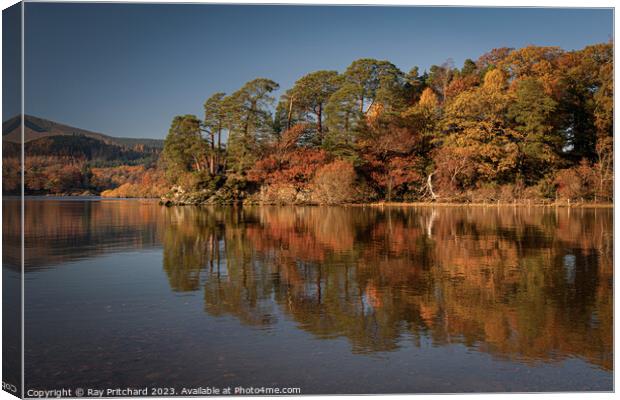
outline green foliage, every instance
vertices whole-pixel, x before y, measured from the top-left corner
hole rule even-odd
[[[514,118],[519,125],[519,129],[528,134],[537,134],[544,135],[549,133],[553,127],[550,122],[550,117],[557,107],[557,103],[549,96],[544,91],[543,85],[536,78],[527,78],[518,82],[515,101],[511,105],[509,111],[509,117]]]
[[[228,133],[228,159],[230,167],[237,172],[243,172],[250,168],[256,160],[261,150],[261,145],[273,138],[273,127],[270,109],[275,99],[269,94],[280,87],[277,83],[268,79],[258,78],[246,83],[241,89],[231,95],[226,104],[229,124]]]
[[[214,148],[215,143],[213,139],[216,134],[220,133],[224,127],[226,116],[224,104],[225,93],[218,92],[214,94],[205,102],[204,107],[205,116],[203,122],[204,127],[211,137],[211,144]]]
[[[350,91],[356,94],[360,114],[366,112],[375,102],[380,103],[385,107],[396,108],[402,105],[400,101],[403,94],[402,89],[404,82],[404,74],[393,64],[388,61],[383,61],[372,59],[360,59],[353,62],[347,69],[344,74],[345,80],[348,87],[347,91]]]
[[[322,139],[323,133],[324,110],[326,104],[329,99],[341,86],[342,78],[337,71],[318,71],[306,75],[298,80],[288,94],[291,108],[298,111],[302,118],[316,125],[316,132],[319,143]],[[291,127],[291,120],[286,126]]]
[[[326,141],[333,143],[352,144],[355,139],[355,132],[360,129],[363,119],[363,113],[358,110],[358,89],[354,84],[346,83],[331,96],[327,105],[326,110],[328,114],[327,123],[329,131]]]
[[[534,183],[558,163],[562,147],[562,137],[560,133],[554,126],[553,116],[557,106],[557,102],[544,92],[544,86],[535,78],[527,78],[517,83],[516,97],[510,106],[508,112],[508,117],[513,118],[516,123],[515,129],[523,135],[523,141],[520,145],[523,155],[521,175],[527,178],[528,183]]]
[[[173,182],[185,173],[193,171],[200,171],[206,167],[206,156],[208,145],[201,135],[201,121],[193,115],[183,115],[174,118],[164,145],[163,155],[167,164],[169,177]]]
[[[477,71],[477,67],[476,63],[472,60],[470,59],[466,59],[462,68],[460,72],[461,75],[464,76],[470,75],[476,72]]]

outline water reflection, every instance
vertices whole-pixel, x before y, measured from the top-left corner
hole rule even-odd
[[[167,212],[152,201],[98,201],[91,199],[71,199],[49,200],[45,198],[32,198],[25,202],[24,223],[25,268],[27,272],[116,251],[153,248],[161,243],[157,236],[163,231],[163,215]],[[20,242],[20,203],[18,198],[4,198],[3,203],[3,213],[9,217],[3,219],[3,230],[5,241],[8,237],[11,244]],[[19,260],[21,256],[20,246],[12,245],[4,250],[6,258]]]
[[[212,315],[232,314],[244,323],[261,326],[276,323],[279,313],[296,320],[298,327],[323,338],[345,336],[350,340],[354,353],[396,350],[403,334],[409,334],[417,341],[428,335],[436,345],[458,342],[500,357],[524,361],[557,360],[569,356],[580,356],[605,369],[612,369],[612,231],[610,210],[577,210],[490,208],[397,209],[381,210],[366,208],[266,208],[231,210],[183,208],[170,211],[163,238],[164,266],[174,290],[204,290],[205,310]]]
[[[163,247],[162,263],[172,291],[202,293],[205,312],[211,317],[232,316],[244,324],[264,330],[276,326],[283,319],[293,321],[298,328],[320,339],[347,338],[355,355],[397,351],[405,341],[417,345],[429,339],[435,347],[458,343],[500,359],[526,363],[554,362],[575,356],[611,372],[613,355],[612,315],[613,245],[612,209],[499,208],[402,208],[384,209],[361,207],[164,208],[152,203],[128,202],[30,202],[26,208],[26,228],[27,270],[126,249]]]

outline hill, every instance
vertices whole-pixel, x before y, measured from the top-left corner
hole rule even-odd
[[[54,136],[80,136],[87,137],[98,140],[107,144],[122,147],[131,148],[140,147],[154,149],[163,149],[163,140],[115,137],[96,132],[74,127],[53,121],[28,115],[25,115],[25,143],[45,137]],[[2,127],[4,141],[19,143],[21,139],[20,116],[16,116],[4,122]]]
[[[124,186],[126,193],[128,185],[143,186],[152,189],[160,179],[160,174],[156,167],[157,161],[163,147],[163,141],[154,139],[118,138],[27,115],[24,122],[25,181],[25,194],[54,194],[58,195],[71,194],[98,193]],[[21,118],[15,117],[3,122],[3,190],[5,194],[20,193]],[[150,192],[142,190],[140,196],[151,196]],[[144,178],[148,181],[141,185]],[[128,194],[137,191],[132,189]]]

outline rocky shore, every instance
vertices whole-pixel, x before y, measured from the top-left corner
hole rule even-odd
[[[548,206],[576,208],[602,207],[604,208],[613,207],[613,203],[601,202],[560,200],[528,199],[515,199],[511,201],[458,201],[446,199],[442,201],[414,202],[395,202],[373,201],[364,200],[359,198],[354,201],[345,199],[329,198],[322,196],[320,191],[309,188],[299,188],[289,185],[273,185],[262,187],[254,191],[237,189],[223,188],[216,190],[203,189],[199,190],[186,190],[179,186],[172,187],[170,191],[160,198],[160,204],[167,206],[209,205],[231,205],[235,204],[258,205],[353,205],[377,207],[438,206],[454,207],[463,206],[511,206],[515,207]]]
[[[246,188],[241,189],[237,188],[223,187],[216,190],[209,189],[187,190],[179,186],[172,187],[170,191],[160,198],[160,204],[168,206],[197,205],[217,205],[238,204],[293,205],[339,204],[359,202],[362,197],[346,195],[349,197],[328,195],[326,191],[320,188],[298,187],[291,185],[266,185],[254,190]]]

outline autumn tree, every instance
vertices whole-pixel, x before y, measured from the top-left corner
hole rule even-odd
[[[596,146],[597,128],[595,122],[595,114],[596,104],[593,99],[599,91],[601,84],[599,73],[601,67],[612,63],[609,50],[605,51],[604,47],[587,47],[583,50],[566,53],[558,60],[559,68],[561,96],[559,100],[559,115],[562,119],[562,127],[564,132],[568,154],[574,162],[578,162],[583,158],[594,160],[596,156]]]
[[[506,91],[506,81],[502,71],[496,69],[488,72],[485,77],[483,86],[474,90],[464,92],[446,107],[443,125],[447,135],[443,142],[443,146],[456,152],[465,150],[474,157],[476,177],[471,175],[469,184],[473,184],[479,181],[514,182],[515,175],[518,170],[521,154],[518,143],[522,141],[522,134],[511,126],[507,117],[507,112],[510,102],[510,98]]]
[[[419,67],[415,66],[405,75],[405,89],[404,93],[405,99],[408,104],[411,104],[418,99],[426,85],[426,77],[419,74]]]
[[[558,82],[557,65],[559,58],[563,55],[563,50],[558,47],[548,46],[528,46],[523,48],[511,51],[497,62],[497,68],[502,70],[507,77],[511,80],[518,80],[526,78],[537,78],[543,85],[546,92],[550,95],[554,90]]]
[[[431,143],[436,123],[439,117],[439,102],[432,89],[427,87],[421,94],[419,102],[398,114],[388,113],[381,113],[367,119],[366,130],[360,137],[358,146],[363,162],[361,169],[378,191],[387,201],[420,198],[427,189],[425,182],[428,160],[426,156],[431,150]]]
[[[455,74],[455,72],[453,60],[449,59],[441,65],[432,65],[428,76],[426,82],[434,91],[440,95],[441,101],[445,101],[447,97],[447,92],[448,86]]]
[[[338,166],[347,166],[346,171],[338,177],[365,187],[365,199],[381,197],[387,200],[433,200],[476,201],[566,197],[571,199],[612,200],[613,172],[613,43],[603,43],[568,52],[556,47],[529,46],[521,49],[503,48],[494,49],[475,60],[466,59],[462,67],[456,68],[450,60],[421,74],[416,66],[405,74],[389,61],[366,58],[355,61],[343,72],[321,70],[304,75],[279,97],[276,107],[273,92],[279,88],[275,82],[262,78],[251,81],[229,96],[217,92],[205,102],[205,116],[202,128],[207,140],[200,138],[200,122],[191,116],[177,117],[166,144],[165,157],[180,172],[206,172],[228,182],[251,182],[252,190],[279,185],[298,201],[299,193],[321,188],[323,198],[335,199],[329,192],[337,186]],[[312,186],[320,169],[333,183]],[[42,181],[31,171],[29,182],[38,187]],[[220,142],[224,136],[228,139],[225,146]]]
[[[596,154],[596,161],[594,166],[597,180],[596,200],[613,200],[613,171],[614,167],[613,124],[614,99],[613,92],[613,63],[611,55],[612,48],[611,44],[604,44],[591,47],[591,51],[599,55],[594,58],[599,60],[598,75],[598,89],[594,95],[595,108],[594,109],[594,123],[597,130],[597,139],[595,148]]]
[[[491,69],[497,68],[500,63],[514,51],[514,48],[504,47],[499,48],[495,48],[488,52],[482,55],[477,59],[476,64],[477,68],[484,73],[485,73]]]
[[[597,201],[601,200],[608,201],[613,201],[613,177],[614,161],[613,136],[599,135],[596,146],[597,161],[594,165],[595,195],[594,200]]]
[[[247,171],[247,176],[250,181],[260,184],[276,186],[287,186],[296,190],[305,188],[310,182],[318,168],[324,165],[329,157],[323,149],[299,145],[300,138],[306,134],[307,126],[303,124],[297,124],[282,133],[279,139],[268,147],[266,155],[255,163],[251,169]]]

